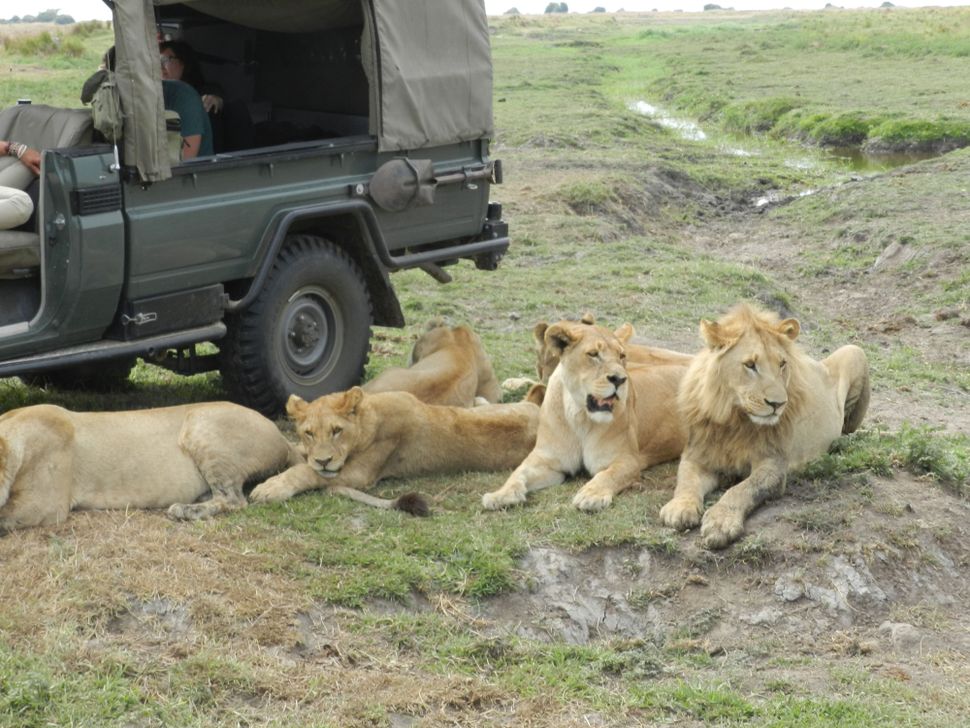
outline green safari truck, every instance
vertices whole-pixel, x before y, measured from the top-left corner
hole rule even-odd
[[[37,98],[0,111],[0,136],[43,150],[41,175],[35,182],[36,222],[31,230],[0,231],[0,374],[88,387],[127,375],[137,356],[185,374],[218,369],[232,397],[269,415],[279,412],[291,392],[308,399],[358,383],[366,364],[372,325],[403,326],[404,318],[389,275],[396,270],[419,267],[443,283],[450,278],[444,267],[464,259],[485,270],[494,270],[510,244],[500,205],[490,200],[491,186],[501,181],[501,163],[489,156],[492,127],[492,71],[486,14],[481,0],[358,0],[188,1],[114,0],[112,6],[116,54],[114,77],[123,116],[123,133],[112,141],[94,126],[89,108],[53,108]],[[223,99],[212,156],[179,160],[178,119],[164,109],[158,39],[185,40],[197,54],[205,77]],[[17,159],[0,158],[0,184],[30,185]]]

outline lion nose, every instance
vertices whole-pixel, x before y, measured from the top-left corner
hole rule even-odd
[[[765,403],[772,408],[773,411],[777,411],[787,403],[787,401],[773,401],[765,398]]]
[[[316,463],[322,468],[325,468],[331,461],[333,457],[328,457],[326,458],[315,458]]]
[[[607,378],[610,383],[614,385],[615,388],[618,388],[626,381],[627,377],[620,375],[613,374],[615,375],[609,375]]]

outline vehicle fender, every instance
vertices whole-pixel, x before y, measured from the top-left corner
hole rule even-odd
[[[261,252],[259,264],[249,288],[241,298],[229,300],[225,309],[230,313],[241,311],[251,304],[261,290],[287,235],[292,232],[318,234],[329,239],[348,253],[360,267],[365,277],[374,307],[374,324],[383,326],[400,327],[405,323],[402,309],[389,277],[389,270],[381,260],[388,255],[373,211],[367,203],[360,199],[281,209],[274,213],[267,227],[259,248]],[[348,235],[332,235],[335,227],[352,231],[353,240],[348,240]]]

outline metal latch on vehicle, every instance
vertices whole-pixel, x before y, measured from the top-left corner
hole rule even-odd
[[[129,316],[126,314],[121,314],[121,323],[125,326],[132,324],[136,326],[139,326],[156,321],[158,317],[156,312],[140,312],[134,316]]]

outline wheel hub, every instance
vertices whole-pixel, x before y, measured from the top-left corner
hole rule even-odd
[[[333,349],[337,325],[334,316],[334,310],[325,292],[314,289],[304,289],[291,296],[284,311],[282,324],[283,342],[283,356],[288,367],[295,373],[302,376],[312,376],[322,367],[327,366],[327,361]]]

